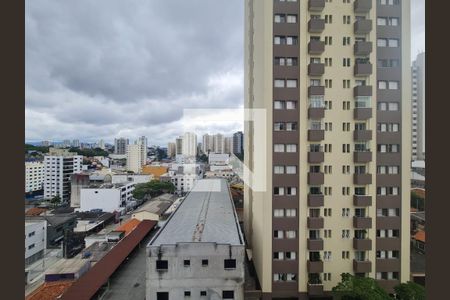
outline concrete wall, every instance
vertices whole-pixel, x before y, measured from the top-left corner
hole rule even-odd
[[[42,257],[46,248],[47,222],[44,220],[40,221],[34,222],[26,222],[25,225],[25,265],[29,264]],[[28,248],[33,245],[35,246],[30,249]]]
[[[214,243],[182,243],[184,244],[157,246],[150,246],[147,250],[147,261],[146,280],[147,286],[146,295],[146,299],[151,300],[157,299],[157,292],[169,292],[170,299],[184,299],[184,291],[190,291],[191,295],[190,299],[200,299],[200,291],[207,291],[207,296],[201,299],[222,299],[222,290],[234,290],[234,299],[238,300],[243,299],[244,267],[245,252],[244,245],[233,246],[227,245],[218,245]],[[168,260],[168,271],[156,271],[156,263],[159,255],[161,260]],[[236,259],[236,269],[229,270],[224,269],[224,259]],[[190,260],[190,266],[185,268],[184,264],[184,260]],[[202,266],[202,260],[208,259],[208,266]]]
[[[80,211],[89,211],[93,209],[101,209],[106,212],[112,212],[118,209],[121,205],[121,194],[119,189],[81,189],[80,194]]]

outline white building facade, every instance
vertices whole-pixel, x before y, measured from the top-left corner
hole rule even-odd
[[[127,146],[127,169],[128,171],[132,171],[135,173],[140,173],[144,164],[144,160],[143,162],[142,157],[141,145],[137,144],[131,144]]]
[[[126,210],[127,204],[133,199],[132,192],[134,189],[135,185],[134,181],[129,183],[115,184],[104,184],[100,186],[96,187],[82,188],[80,191],[80,211],[90,211],[96,209],[100,209],[105,212],[121,212]]]
[[[25,267],[40,259],[44,256],[46,247],[47,225],[47,220],[31,221],[27,220],[25,223]]]
[[[25,191],[26,193],[41,190],[43,189],[45,169],[45,166],[43,162],[25,162]]]
[[[197,137],[195,133],[190,132],[186,132],[183,137],[182,150],[182,154],[186,157],[195,157],[197,153]]]
[[[57,149],[51,148],[49,154],[44,157],[44,170],[45,174],[44,187],[44,198],[49,199],[58,196],[65,202],[70,201],[70,178],[71,174],[76,174],[82,172],[82,166],[83,156],[69,151],[65,149]]]
[[[417,57],[412,66],[412,111],[412,160],[425,160],[425,54],[424,52],[417,55]]]

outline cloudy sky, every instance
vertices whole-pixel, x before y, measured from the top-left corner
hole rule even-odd
[[[235,109],[243,107],[243,0],[204,0],[124,1],[116,0],[78,1],[35,0],[26,2],[26,97],[25,101],[26,141],[76,139],[93,142],[101,138],[110,143],[115,137],[124,136],[133,139],[141,135],[147,135],[150,144],[164,145],[180,134],[189,122],[183,115],[183,109],[207,108],[216,109]],[[424,0],[412,0],[412,56],[424,49]],[[235,120],[229,122],[199,123],[198,134],[221,132],[227,135],[242,128],[241,122]],[[223,117],[236,115],[232,110],[216,114]]]

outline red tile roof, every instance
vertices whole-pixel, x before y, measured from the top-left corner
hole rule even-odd
[[[38,216],[46,211],[48,209],[35,207],[29,209],[25,212],[25,216]]]
[[[133,218],[132,219],[116,228],[114,231],[121,231],[125,232],[125,236],[126,236],[138,226],[141,221]]]
[[[66,291],[74,282],[73,280],[68,280],[70,281],[64,280],[66,281],[45,282],[34,291],[26,297],[26,300],[52,300],[56,299]]]
[[[424,243],[425,243],[426,238],[424,237],[426,236],[425,231],[421,230],[419,230],[413,237],[413,239],[420,241]]]
[[[414,188],[410,190],[412,191],[418,195],[419,197],[424,198],[425,198],[425,190],[423,189],[418,188]]]
[[[139,223],[137,227],[126,236],[115,246],[85,274],[78,279],[62,296],[60,300],[79,300],[90,299],[95,295],[102,285],[106,283],[108,279],[116,270],[131,252],[135,248],[157,223],[156,221],[144,220]]]

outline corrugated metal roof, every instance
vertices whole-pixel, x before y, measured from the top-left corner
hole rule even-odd
[[[133,218],[128,221],[115,229],[114,231],[121,231],[125,232],[125,236],[129,234],[131,232],[138,226],[141,221]]]
[[[226,179],[202,179],[197,181],[194,187],[167,221],[164,226],[152,240],[149,246],[158,246],[164,244],[172,245],[177,243],[188,242],[213,242],[223,244],[239,245],[243,244],[237,218],[234,209],[228,185]]]
[[[77,280],[62,296],[62,300],[85,300],[92,298],[100,288],[116,270],[125,259],[138,244],[150,231],[158,222],[147,220],[142,220],[134,230],[123,239],[114,247],[84,275]]]

